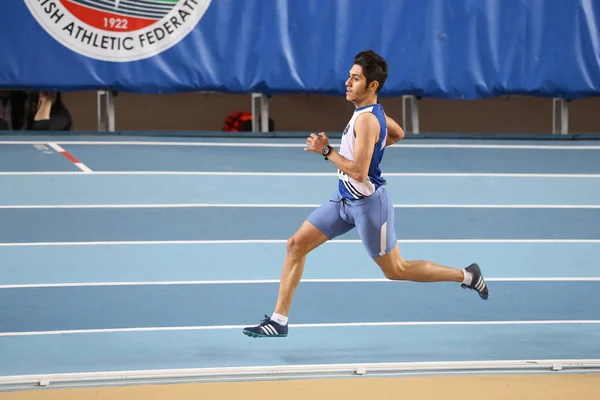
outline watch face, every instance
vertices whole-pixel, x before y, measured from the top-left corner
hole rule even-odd
[[[324,147],[322,151],[323,155],[327,155],[329,153],[330,149],[329,147]]]

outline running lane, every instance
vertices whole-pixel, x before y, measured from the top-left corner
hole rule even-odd
[[[44,144],[18,145],[12,145],[2,144],[0,140],[0,173],[15,172],[35,172],[39,171],[52,172],[60,172],[64,171],[69,172],[82,172],[71,161]],[[5,190],[8,188],[4,187],[0,190]]]
[[[67,150],[77,154],[78,158],[94,171],[185,171],[256,172],[332,172],[334,167],[331,163],[325,162],[319,155],[305,152],[302,147],[269,147],[195,146],[169,146],[119,145],[104,146],[79,144],[62,146]],[[578,173],[582,174],[600,173],[600,165],[597,161],[600,154],[600,147],[592,150],[526,149],[436,148],[424,148],[404,147],[400,144],[387,150],[382,165],[383,172],[417,172],[432,171],[448,173],[480,172],[485,173]]]
[[[458,283],[434,283],[426,285],[408,282],[374,282],[302,283],[296,291],[292,323],[299,324],[375,322],[494,321],[569,320],[600,320],[600,282],[490,282],[490,299],[482,301],[474,291],[462,289]],[[241,325],[255,323],[263,314],[272,312],[277,296],[278,283],[232,284],[65,287],[4,289],[0,291],[0,332],[17,332],[156,327]]]
[[[258,240],[287,239],[297,229],[313,208],[280,208],[264,207],[254,208],[203,207],[198,208],[104,209],[0,209],[0,220],[4,224],[0,234],[0,242],[7,243],[23,242],[102,241],[198,240]],[[544,239],[600,239],[600,209],[497,209],[395,208],[395,224],[399,239]],[[354,229],[340,238],[359,239],[358,232]]]
[[[199,203],[222,204],[319,204],[328,198],[337,188],[337,179],[332,172],[330,176],[272,176],[250,175],[246,176],[158,175],[113,175],[87,174],[47,176],[39,175],[0,176],[0,206],[19,205],[65,205],[170,204]],[[387,187],[394,204],[446,204],[459,205],[470,204],[597,205],[600,197],[600,179],[587,177],[490,177],[388,176]],[[283,186],[294,188],[293,192],[277,189]]]
[[[286,249],[285,239],[275,243],[134,244],[118,245],[46,246],[0,246],[1,272],[0,285],[7,285],[103,282],[146,282],[249,280],[279,280]],[[599,243],[558,242],[442,243],[429,242],[421,243],[400,243],[400,251],[406,259],[429,259],[445,265],[463,268],[473,262],[478,262],[487,278],[532,278],[597,277],[599,273],[597,262]],[[309,279],[384,279],[383,274],[374,262],[370,259],[361,243],[329,242],[313,251],[308,259],[303,277]]]
[[[577,359],[599,359],[598,340],[600,333],[600,324],[542,324],[538,325],[466,325],[444,326],[384,326],[370,327],[292,328],[288,337],[283,339],[258,340],[246,337],[237,329],[193,331],[163,331],[102,333],[6,337],[0,338],[5,362],[0,362],[0,375],[16,375],[58,373],[150,370],[225,367],[337,364],[346,363],[425,362],[458,361]],[[365,314],[371,310],[362,309]]]

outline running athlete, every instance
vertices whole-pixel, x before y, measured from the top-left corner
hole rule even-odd
[[[312,212],[287,243],[287,251],[281,276],[277,302],[272,317],[266,315],[259,325],[245,328],[242,333],[252,337],[285,337],[288,333],[288,318],[294,293],[302,277],[306,256],[318,246],[355,228],[371,258],[378,264],[387,279],[420,282],[456,282],[461,284],[462,288],[475,290],[484,301],[488,298],[488,289],[478,265],[474,263],[464,269],[453,268],[436,264],[430,261],[408,261],[403,259],[400,253],[394,227],[394,210],[380,167],[385,148],[402,139],[405,133],[394,120],[386,116],[378,100],[378,94],[386,81],[388,73],[386,61],[376,53],[369,50],[356,55],[346,83],[346,99],[355,105],[355,110],[343,133],[339,152],[332,147],[325,133],[312,134],[307,138],[305,150],[320,154],[337,168],[339,180],[338,188],[333,196]]]

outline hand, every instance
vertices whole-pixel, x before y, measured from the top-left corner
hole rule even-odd
[[[322,150],[329,145],[329,140],[327,136],[323,131],[318,135],[311,133],[306,142],[306,148],[304,148],[304,151],[310,151],[314,152],[318,154],[322,154]]]

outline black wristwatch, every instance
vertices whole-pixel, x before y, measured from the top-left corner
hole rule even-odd
[[[322,155],[323,155],[325,160],[328,160],[328,156],[331,151],[333,148],[332,146],[328,145],[322,149]]]

